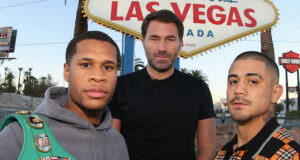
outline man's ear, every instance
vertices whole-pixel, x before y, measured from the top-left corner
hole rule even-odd
[[[64,77],[65,81],[69,82],[69,75],[70,69],[68,64],[66,62],[64,65]]]
[[[182,48],[184,44],[183,45],[183,40],[180,41],[181,45],[180,43],[180,50]]]
[[[272,97],[271,101],[272,103],[276,103],[281,96],[283,91],[283,87],[281,85],[277,84],[278,85],[274,85],[273,88],[272,93]]]
[[[140,40],[142,41],[142,44],[145,49],[145,44],[143,43],[145,43],[144,39]]]

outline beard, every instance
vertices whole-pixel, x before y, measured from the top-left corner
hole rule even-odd
[[[235,96],[234,98],[230,100],[228,104],[229,106],[229,110],[231,114],[232,119],[237,122],[241,124],[248,122],[252,117],[247,113],[242,113],[244,112],[239,111],[239,109],[234,109],[233,111],[230,106],[234,105],[234,102],[237,101],[241,102],[248,105],[251,105],[252,103],[251,101],[245,98],[239,96]]]
[[[166,65],[168,66],[162,68],[157,66],[154,62],[153,64],[153,61],[148,61],[148,64],[155,70],[162,73],[163,72],[165,72],[172,68],[174,63],[170,63]]]
[[[162,52],[151,54],[146,52],[147,55],[150,55],[148,56],[147,57],[149,66],[155,70],[159,72],[165,72],[171,69],[173,66],[176,60],[178,53],[172,54],[173,53]],[[166,60],[158,60],[154,58],[157,56],[163,56],[169,58]]]

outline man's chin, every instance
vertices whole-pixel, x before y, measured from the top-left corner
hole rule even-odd
[[[241,124],[245,124],[245,123],[249,122],[250,118],[251,117],[240,116],[242,115],[238,116],[232,116],[232,119],[238,123]]]
[[[172,65],[155,65],[151,67],[153,68],[157,71],[160,72],[164,72],[169,71],[172,67]]]
[[[99,111],[103,111],[105,107],[105,106],[101,107],[84,107],[84,109],[83,110],[91,112],[90,111],[98,112]]]
[[[80,108],[84,111],[90,112],[92,111],[96,112],[99,111],[103,111],[106,106],[106,103],[86,103],[88,104],[81,105]]]
[[[166,72],[171,68],[160,68],[162,69],[157,69],[158,72],[162,73]]]

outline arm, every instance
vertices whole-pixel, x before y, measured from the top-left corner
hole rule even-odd
[[[120,100],[122,96],[120,96],[119,92],[121,92],[120,87],[120,78],[119,76],[117,83],[113,98],[112,99],[110,103],[109,102],[108,107],[111,113],[112,117],[112,119],[111,124],[113,128],[120,132],[121,128],[121,121],[122,113],[121,109],[122,105],[122,100]]]
[[[197,133],[196,137],[197,139],[197,143],[198,151],[197,160],[209,160],[214,159],[215,155],[216,133],[216,125],[215,118],[209,118],[207,119],[199,120],[198,123]]]
[[[14,122],[5,127],[0,133],[0,159],[2,160],[7,159],[18,159],[20,153],[22,148],[23,142],[23,134],[21,126],[16,122]]]
[[[112,118],[112,122],[111,123],[112,127],[116,129],[116,130],[120,132],[121,126],[121,120],[120,119]]]

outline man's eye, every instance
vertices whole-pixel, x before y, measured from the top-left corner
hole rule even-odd
[[[249,83],[252,84],[257,84],[257,81],[253,80],[250,80]]]
[[[236,80],[233,80],[229,81],[230,86],[231,85],[236,84],[239,82]]]
[[[82,67],[87,68],[91,66],[89,63],[82,63],[81,65]]]
[[[104,66],[105,70],[113,70],[114,68],[115,67],[109,66]]]

